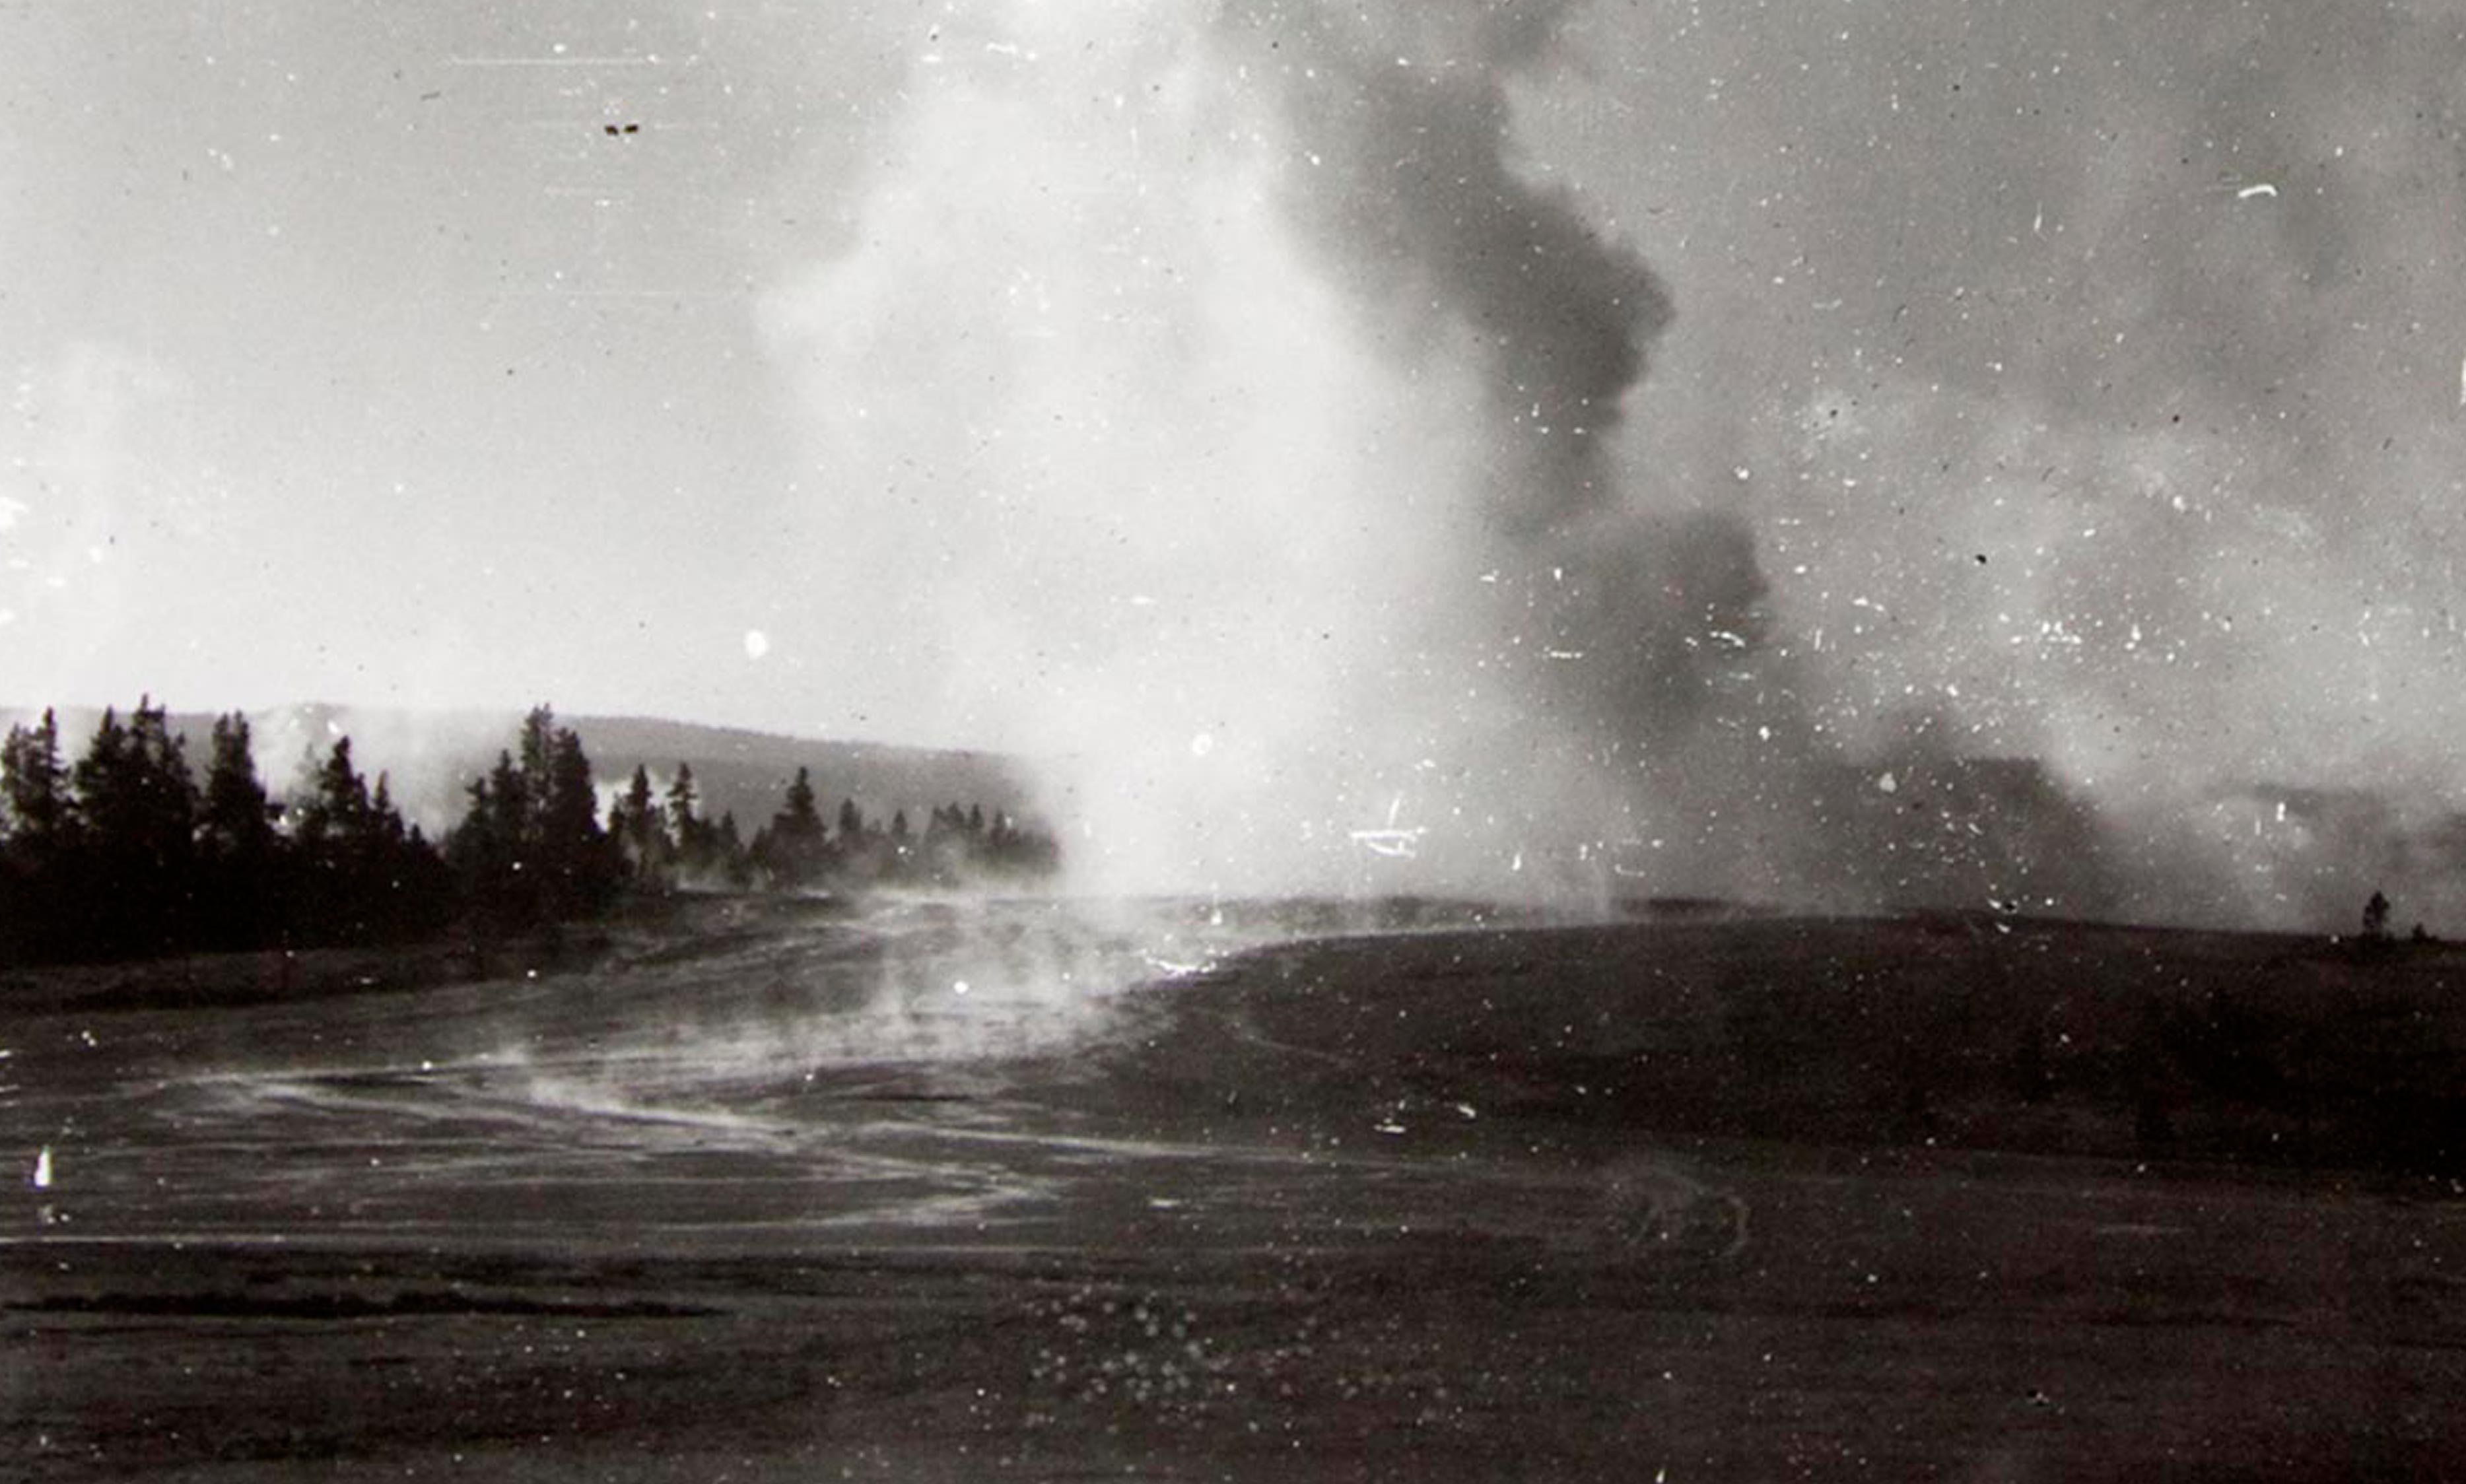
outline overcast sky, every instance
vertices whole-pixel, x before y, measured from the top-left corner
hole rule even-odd
[[[1597,236],[1602,272],[1648,264],[1664,303],[1630,326],[1648,374],[1594,418],[1610,503],[1701,534],[1753,591],[1755,696],[1721,691],[1719,726],[1809,731],[1853,754],[1930,736],[1960,751],[2044,755],[2089,792],[2206,780],[2358,781],[2459,801],[2466,700],[2455,609],[2466,461],[2466,6],[2449,3],[1610,3],[1559,7],[1555,29],[1511,35],[1514,7],[1113,4],[89,3],[0,9],[0,699],[228,707],[303,699],[651,713],[820,734],[1064,748],[1138,717],[1202,755],[1256,716],[1281,767],[1320,754],[1301,734],[1408,671],[1452,697],[1446,666],[1484,649],[1447,629],[1496,549],[1447,532],[1495,513],[1422,495],[1528,436],[1480,367],[1483,300],[1452,301],[1443,263],[1379,213],[1382,67],[1504,89],[1503,184],[1461,169],[1399,199],[1424,231],[1559,210]],[[1530,697],[1464,689],[1487,744]],[[1349,658],[1296,660],[1306,631]],[[1494,143],[1475,108],[1467,159]]]

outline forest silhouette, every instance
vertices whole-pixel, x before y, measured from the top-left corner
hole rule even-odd
[[[16,963],[112,959],[191,952],[369,945],[420,940],[459,928],[495,935],[604,915],[630,896],[689,890],[831,892],[1041,877],[1059,868],[1059,848],[1050,835],[978,805],[934,805],[922,831],[899,809],[886,822],[871,819],[849,798],[826,825],[805,768],[786,787],[780,810],[747,842],[732,814],[704,815],[689,764],[681,761],[663,792],[640,766],[605,812],[582,740],[544,704],[531,709],[489,770],[466,781],[461,819],[435,842],[401,814],[385,773],[366,776],[346,735],[303,761],[300,780],[279,795],[258,772],[247,717],[235,711],[214,720],[201,783],[165,708],[144,697],[126,716],[108,708],[76,760],[65,757],[56,710],[11,728],[0,749],[0,955]]]

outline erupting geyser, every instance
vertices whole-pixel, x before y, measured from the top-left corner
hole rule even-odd
[[[1560,6],[1393,3],[1360,7],[984,6],[942,25],[856,220],[854,245],[777,303],[846,559],[904,573],[898,603],[836,613],[854,641],[945,687],[947,713],[1038,759],[1098,886],[1554,891],[1596,883],[1616,852],[1660,836],[1652,869],[1730,888],[1756,843],[1741,830],[1709,859],[1699,832],[1655,827],[1655,810],[1721,794],[1691,761],[1721,695],[1758,688],[1760,580],[1750,537],[1734,519],[1652,491],[1622,462],[1622,410],[1671,305],[1640,256],[1596,232],[1572,195],[1535,183],[1514,159],[1511,79],[1546,57]]]

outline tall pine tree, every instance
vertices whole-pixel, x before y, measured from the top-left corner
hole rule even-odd
[[[484,919],[499,927],[526,927],[601,911],[611,903],[621,884],[624,865],[620,847],[600,825],[591,766],[576,732],[556,726],[551,708],[543,703],[526,715],[515,753],[503,753],[490,775],[470,784],[464,820],[448,840],[448,855],[466,894]]]
[[[188,943],[194,917],[196,791],[179,739],[169,731],[166,709],[143,698],[124,725],[107,708],[88,750],[73,770],[79,835],[70,885],[81,904],[86,951],[109,955],[162,953]]]
[[[69,876],[74,818],[68,773],[59,753],[56,716],[48,708],[36,726],[12,726],[0,749],[0,951],[12,957],[51,958],[64,951],[69,937]]]
[[[249,724],[242,714],[235,712],[215,719],[198,828],[200,929],[201,940],[209,946],[234,949],[259,946],[278,935],[286,909],[286,866],[273,822],[276,811],[256,770]]]

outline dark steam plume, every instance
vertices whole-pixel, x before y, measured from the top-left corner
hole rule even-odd
[[[1544,63],[1564,7],[1454,4],[1298,9],[1244,0],[1225,11],[1223,33],[1242,68],[1268,79],[1289,133],[1284,204],[1389,352],[1411,371],[1421,357],[1468,353],[1480,374],[1487,423],[1476,481],[1487,520],[1491,611],[1472,661],[1517,676],[1536,725],[1567,729],[1605,785],[1615,825],[1648,806],[1704,793],[1704,759],[1687,756],[1725,686],[1750,693],[1767,621],[1754,536],[1740,516],[1624,480],[1614,437],[1672,308],[1669,293],[1639,253],[1596,230],[1573,191],[1538,179],[1514,157],[1510,86],[1518,72]],[[1758,722],[1766,742],[1777,733],[1770,716]],[[1783,758],[1764,782],[1780,786]]]
[[[1534,183],[1513,169],[1508,79],[1541,56],[1564,7],[1400,3],[1359,8],[1283,7],[1268,0],[1238,0],[1225,10],[1223,32],[1238,59],[1275,90],[1290,135],[1284,204],[1398,349],[1425,351],[1435,331],[1468,334],[1483,375],[1496,453],[1491,481],[1495,514],[1506,528],[1528,536],[1618,504],[1603,441],[1622,420],[1624,397],[1645,373],[1647,348],[1670,318],[1669,294],[1639,256],[1597,234],[1569,191]]]

